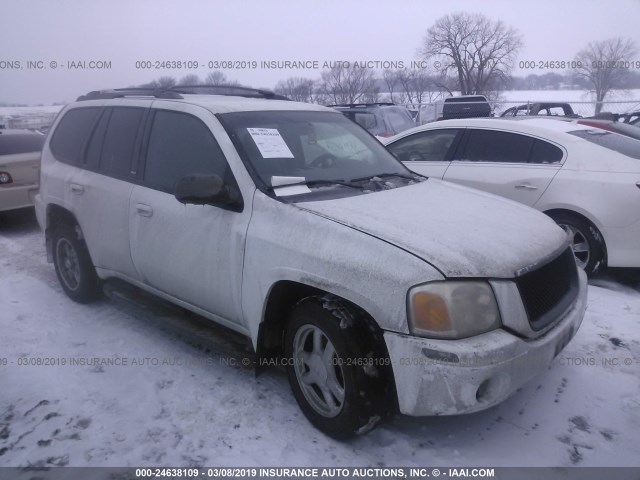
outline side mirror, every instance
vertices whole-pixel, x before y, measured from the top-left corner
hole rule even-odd
[[[181,178],[177,183],[175,189],[175,196],[178,201],[185,204],[203,205],[208,204],[235,211],[242,211],[243,205],[241,196],[236,186],[232,185],[226,185],[218,175],[212,174],[193,174]]]

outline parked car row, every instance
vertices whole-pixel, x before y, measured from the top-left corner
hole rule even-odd
[[[529,116],[557,116],[572,117],[574,118],[579,116],[574,111],[570,104],[561,102],[534,102],[509,108],[500,115],[502,117]]]

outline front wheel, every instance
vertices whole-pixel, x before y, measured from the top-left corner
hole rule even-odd
[[[336,439],[344,439],[371,431],[384,416],[384,393],[383,376],[379,375],[369,352],[373,350],[361,334],[357,334],[358,326],[344,317],[340,320],[329,310],[323,307],[322,298],[309,298],[299,303],[293,310],[285,337],[285,349],[288,378],[295,397],[301,409],[309,421],[322,432]]]
[[[97,276],[86,246],[80,236],[76,226],[64,224],[56,227],[52,234],[54,266],[60,283],[66,294],[73,300],[80,303],[88,303],[98,298],[100,294],[99,280]]]
[[[602,238],[599,232],[590,223],[579,217],[569,214],[559,213],[550,215],[553,220],[566,232],[569,237],[577,265],[590,275],[596,272],[603,266],[604,260],[604,248]]]

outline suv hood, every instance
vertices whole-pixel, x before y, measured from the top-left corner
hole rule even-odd
[[[490,194],[431,178],[418,184],[362,195],[332,200],[298,203],[297,207],[345,225],[393,244],[423,259],[438,269],[447,277],[476,277],[513,278],[516,271],[544,260],[568,243],[566,234],[547,216],[531,208]]]

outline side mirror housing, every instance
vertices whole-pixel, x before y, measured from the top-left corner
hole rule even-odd
[[[178,201],[185,204],[206,205],[211,205],[234,211],[243,211],[243,202],[238,188],[234,185],[225,184],[219,176],[214,174],[194,174],[183,177],[176,183],[175,192],[175,196]]]

